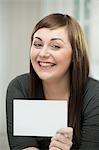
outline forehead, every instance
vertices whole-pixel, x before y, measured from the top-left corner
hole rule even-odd
[[[66,27],[59,27],[61,28],[54,29],[52,30],[48,28],[44,28],[40,29],[37,31],[36,32],[34,35],[34,39],[36,37],[39,37],[43,39],[49,39],[56,38],[60,38],[64,40],[68,39],[68,33]]]

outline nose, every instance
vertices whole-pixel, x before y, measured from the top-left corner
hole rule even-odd
[[[41,57],[45,57],[43,58],[48,57],[50,56],[50,55],[49,51],[47,47],[43,47],[39,53],[40,58]]]

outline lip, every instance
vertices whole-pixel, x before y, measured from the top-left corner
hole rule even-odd
[[[43,61],[38,61],[38,64],[41,70],[46,71],[50,71],[52,68],[53,70],[53,68],[56,64],[51,62]]]
[[[38,61],[39,65],[41,64],[45,64],[45,66],[50,65],[52,66],[57,65],[55,63],[47,61]]]

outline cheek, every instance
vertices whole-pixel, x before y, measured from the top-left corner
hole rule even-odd
[[[33,51],[34,50],[31,50],[30,52],[30,56],[31,62],[34,56]]]
[[[66,52],[66,51],[62,53],[58,56],[59,60],[60,61],[65,63],[66,62],[70,63],[72,59],[72,52],[70,51]]]
[[[32,64],[36,59],[37,55],[36,51],[31,49],[30,53],[30,57]]]
[[[70,63],[72,59],[72,49],[70,49],[67,51],[68,52],[64,54],[65,57],[68,62]]]
[[[70,63],[71,63],[72,59],[72,53],[68,53],[65,58],[66,58],[67,62]]]
[[[30,52],[30,60],[33,68],[35,68],[35,63],[36,61],[35,62],[36,58],[35,60],[36,55],[35,57],[35,53],[32,49]]]
[[[65,55],[61,55],[61,59],[60,62],[61,60],[61,65],[63,65],[63,68],[68,68],[70,66],[72,59],[72,52],[68,52],[68,53],[63,54]]]

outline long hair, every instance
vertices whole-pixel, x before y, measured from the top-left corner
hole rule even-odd
[[[79,148],[80,142],[80,138],[81,120],[81,112],[83,99],[83,95],[86,83],[88,78],[89,70],[89,63],[87,53],[87,46],[83,31],[82,30],[79,24],[75,19],[68,15],[65,15],[57,13],[56,14],[52,14],[47,16],[40,21],[38,22],[33,31],[31,38],[31,44],[32,46],[33,38],[35,32],[42,28],[48,28],[51,30],[58,29],[56,28],[62,27],[66,27],[67,32],[68,30],[68,35],[69,41],[71,45],[72,49],[72,60],[70,66],[70,96],[68,110],[68,126],[73,127],[74,134],[73,141],[73,145],[75,148]],[[45,98],[44,95],[42,84],[42,82],[35,72],[31,63],[31,60],[30,62],[30,89],[29,87],[30,97],[33,98]],[[40,94],[39,96],[38,94],[38,90]]]

